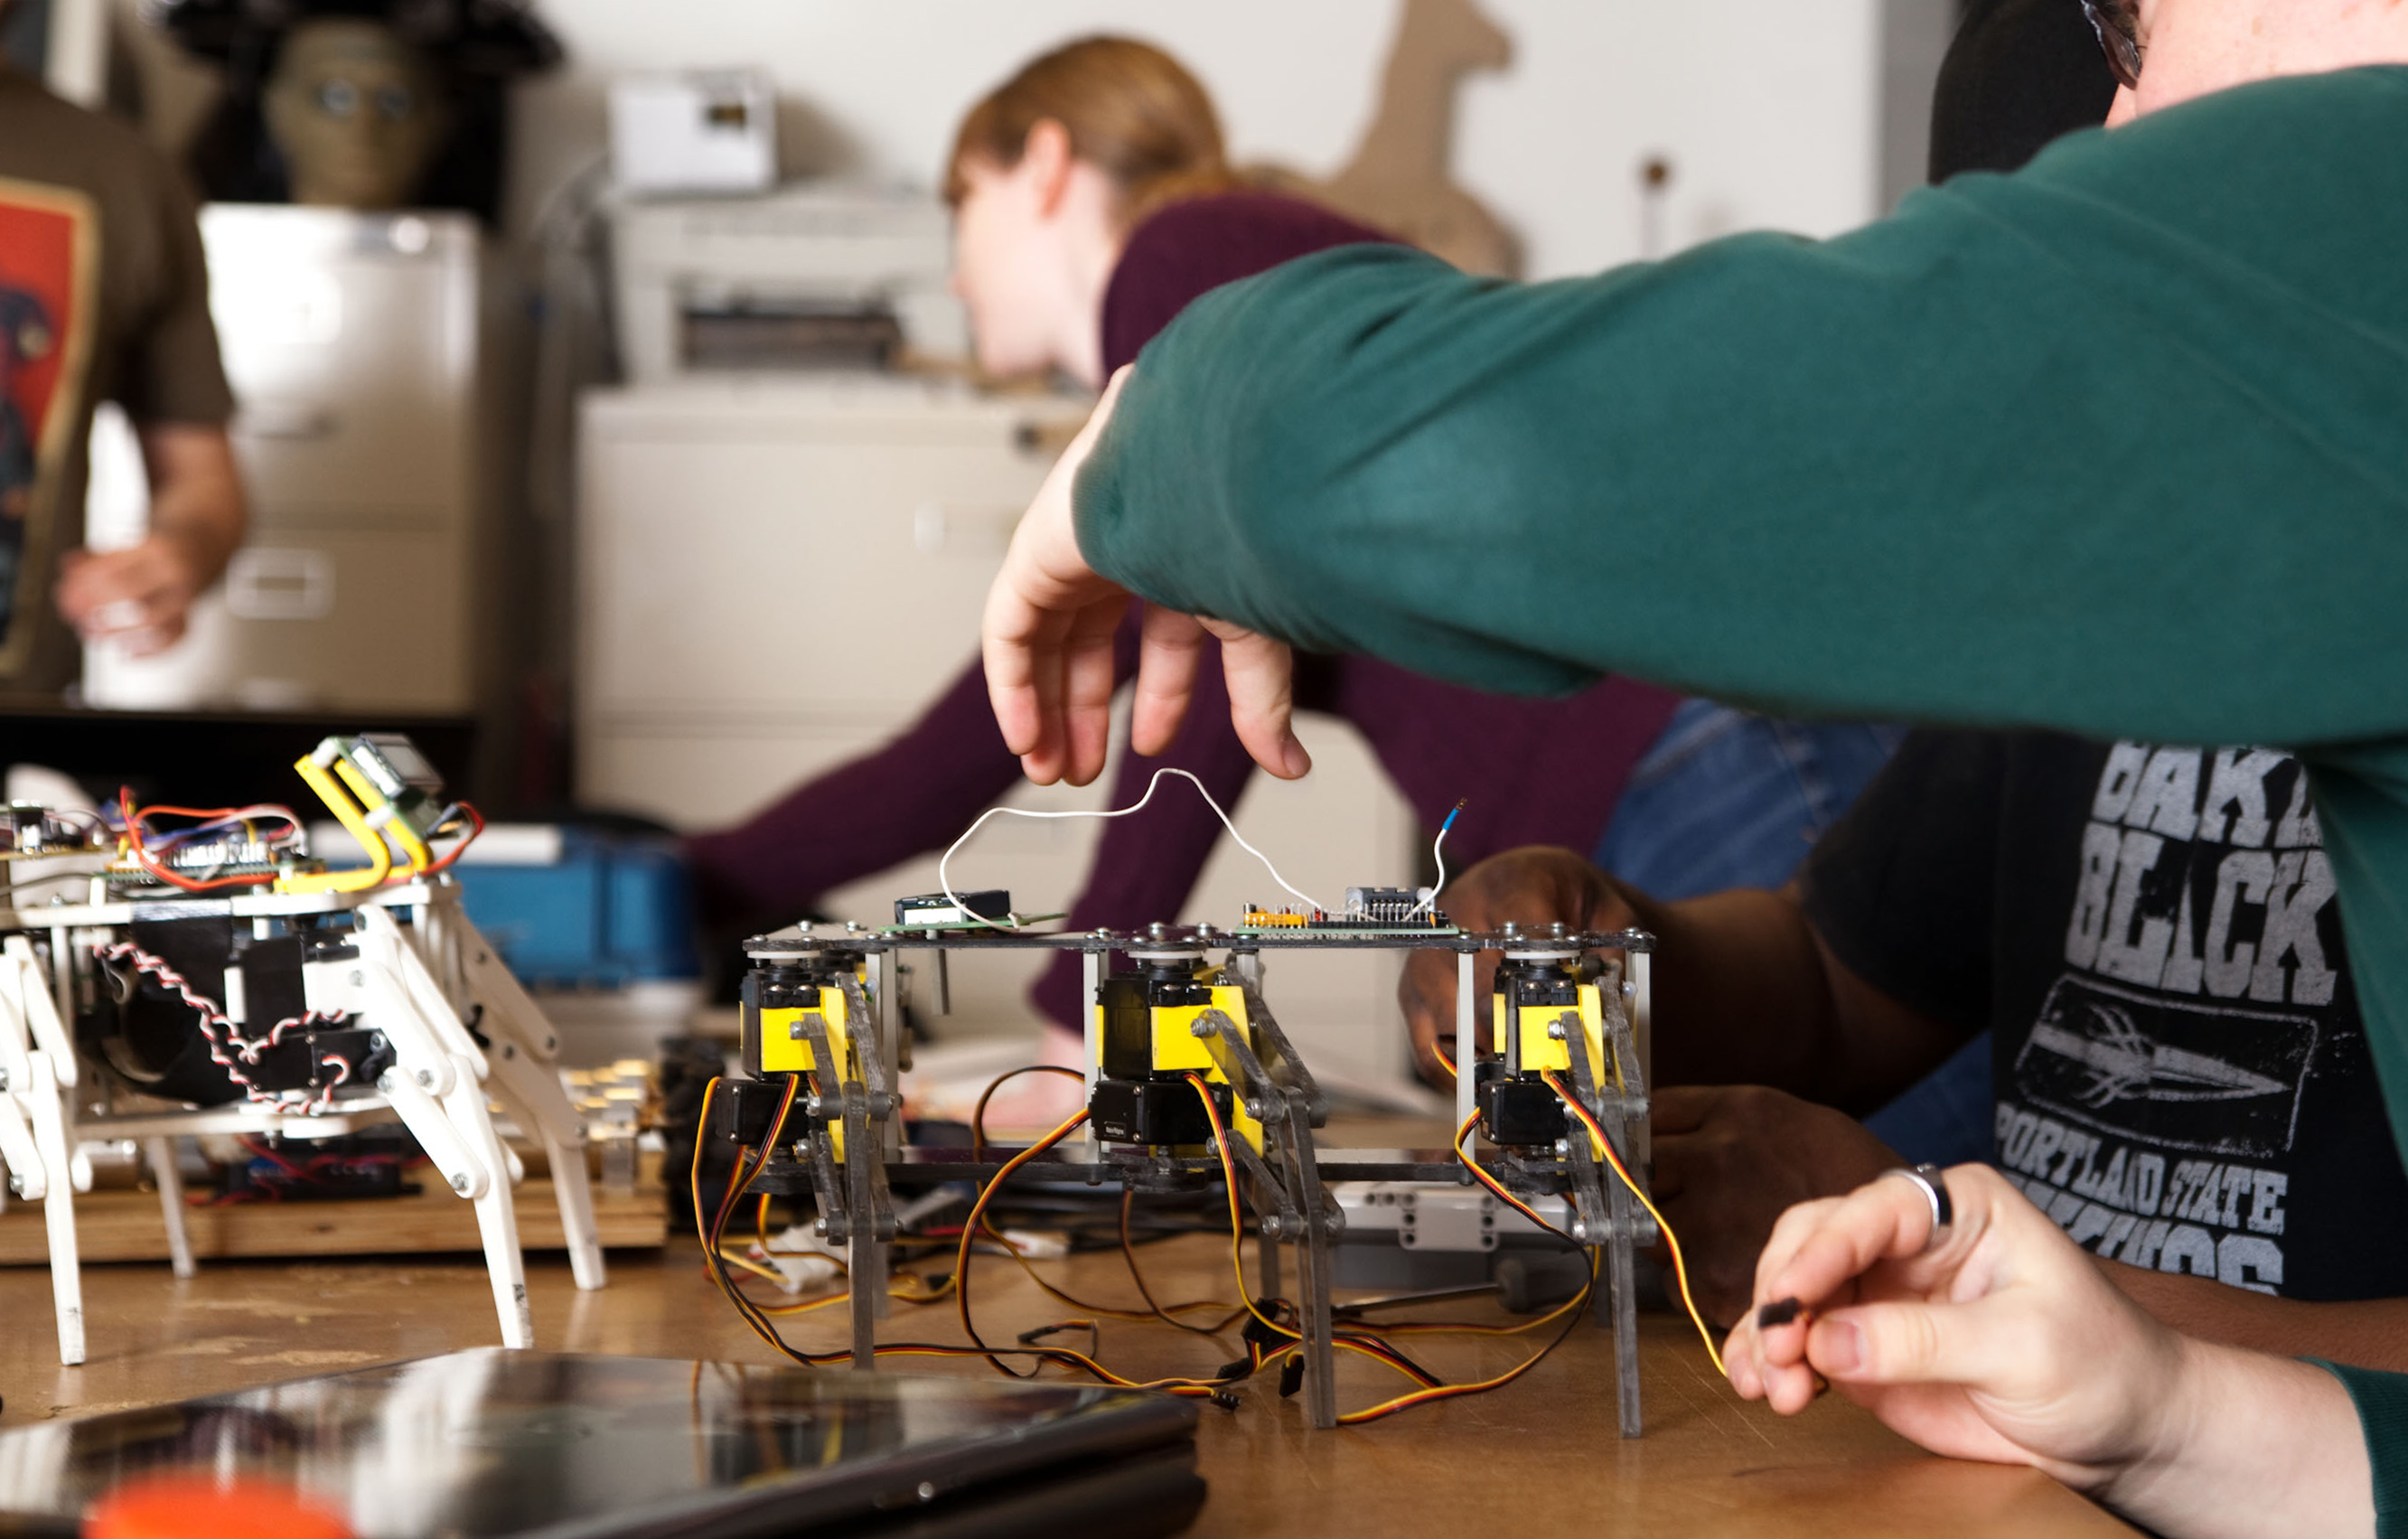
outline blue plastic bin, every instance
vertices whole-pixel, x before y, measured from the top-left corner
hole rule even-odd
[[[690,879],[674,842],[656,837],[608,834],[571,827],[561,829],[559,859],[548,865],[478,859],[474,846],[455,870],[466,913],[522,983],[533,987],[612,989],[645,981],[691,979],[699,975],[699,960],[693,939]]]

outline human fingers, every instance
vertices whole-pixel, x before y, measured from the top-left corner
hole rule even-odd
[[[1110,610],[1123,591],[1090,569],[1077,545],[1073,502],[1076,476],[1107,422],[1125,373],[1109,387],[1095,411],[1050,472],[1017,527],[989,593],[982,620],[982,654],[987,669],[991,705],[1007,745],[1022,758],[1028,776],[1045,784],[1077,770],[1080,757],[1072,728],[1073,702],[1083,711],[1093,695],[1093,657],[1072,658],[1073,648],[1090,641],[1097,610]],[[1092,718],[1084,718],[1081,729],[1093,734]]]
[[[1125,608],[1121,604],[1109,600],[1083,608],[1074,616],[1064,650],[1061,689],[1062,733],[1067,758],[1063,774],[1072,784],[1086,785],[1101,772],[1108,754],[1111,726],[1111,705],[1116,683],[1114,640]]]
[[[1759,1348],[1754,1316],[1746,1316],[1727,1335],[1722,1350],[1727,1378],[1742,1399],[1764,1399],[1765,1386],[1758,1355]]]
[[[1929,1201],[1911,1181],[1877,1180],[1848,1197],[1799,1245],[1790,1264],[1765,1284],[1767,1291],[1813,1288],[1821,1269],[1857,1268],[1907,1259],[1911,1265],[1885,1268],[1879,1295],[1822,1311],[1807,1347],[1810,1358],[1828,1355],[1852,1383],[2000,1383],[2011,1373],[2046,1377],[2048,1353],[2028,1333],[2014,1349],[1977,1357],[1948,1332],[1967,1330],[1956,1315],[1943,1319],[1922,1309],[1927,1304],[1963,1307],[1986,1297],[2012,1301],[2008,1308],[2071,1316],[2100,1305],[2110,1323],[2139,1312],[2048,1216],[1987,1166],[1965,1165],[1944,1172],[1951,1222],[1935,1235]],[[1993,1318],[1987,1331],[1994,1338],[2020,1334]]]
[[[1192,615],[1149,604],[1145,611],[1141,633],[1139,673],[1132,702],[1131,746],[1139,755],[1154,755],[1168,749],[1187,714],[1210,632]]]
[[[1062,755],[1056,738],[1054,699],[1058,698],[1062,667],[1062,618],[1042,610],[999,581],[989,596],[982,626],[982,653],[992,709],[1007,748],[1021,759],[1030,779],[1045,784],[1060,777],[1054,764]]]
[[[1620,928],[1628,922],[1629,911],[1602,872],[1577,853],[1557,847],[1532,845],[1511,849],[1475,863],[1450,881],[1446,896],[1448,913],[1468,929],[1495,930],[1509,921],[1527,926],[1559,921],[1581,928]]]
[[[1856,1281],[1882,1260],[1920,1255],[1934,1234],[1929,1202],[1916,1184],[1897,1177],[1871,1180],[1847,1196],[1795,1205],[1777,1221],[1758,1266],[1756,1302],[1759,1307],[1791,1300],[1813,1310],[1848,1299]],[[1956,1249],[1978,1230],[1979,1217],[1969,1211],[1958,1211],[1943,1248]],[[1776,1354],[1791,1340],[1783,1330],[1769,1331]]]
[[[1763,1362],[1777,1404],[1785,1383],[1793,1399],[1813,1371],[1810,1331],[1816,1321],[1859,1302],[1860,1292],[1878,1267],[1882,1287],[1893,1298],[1929,1301],[1943,1300],[1987,1231],[1998,1199],[2024,1201],[1983,1167],[1959,1167],[1948,1187],[1953,1220],[1945,1231],[1935,1231],[1931,1203],[1916,1183],[1892,1177],[1874,1178],[1845,1197],[1797,1204],[1781,1216],[1759,1261],[1754,1303]],[[2066,1243],[2042,1217],[2054,1244]]]
[[[87,640],[111,639],[135,656],[159,651],[181,635],[194,590],[177,563],[160,558],[152,541],[138,547],[96,554],[87,553],[62,572],[52,598],[62,618]]]
[[[1765,1273],[1785,1263],[1841,1200],[1826,1199],[1793,1205],[1775,1223],[1758,1262],[1756,1288],[1750,1303],[1742,1308],[1735,1352],[1745,1363],[1756,1392],[1782,1415],[1796,1414],[1821,1392],[1822,1383],[1805,1359],[1805,1329],[1813,1316],[1805,1302],[1793,1296],[1768,1298],[1764,1290]],[[1828,1302],[1846,1302],[1853,1293],[1844,1291]],[[1727,1374],[1732,1359],[1726,1357]]]
[[[2008,1327],[2000,1310],[1937,1301],[1909,1300],[1857,1303],[1816,1316],[1804,1328],[1806,1361],[1833,1382],[1860,1386],[1926,1384],[1974,1387],[2001,1382],[2027,1365],[2031,1344],[2024,1330]]]
[[[53,589],[53,603],[64,620],[79,631],[89,632],[95,612],[132,596],[124,592],[120,573],[125,563],[126,552],[95,553],[78,549],[62,557],[59,575]]]
[[[1311,757],[1293,731],[1293,654],[1287,644],[1235,625],[1208,619],[1202,624],[1221,640],[1222,661],[1230,699],[1232,723],[1241,742],[1257,764],[1280,779],[1298,780],[1311,770]]]

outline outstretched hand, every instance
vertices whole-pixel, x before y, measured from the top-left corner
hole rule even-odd
[[[1816,1394],[1816,1373],[1894,1429],[1936,1452],[1961,1458],[2038,1465],[2071,1485],[2093,1487],[2114,1467],[2146,1450],[2152,1408],[2171,1397],[2183,1372],[2181,1339],[2117,1290],[2060,1230],[1988,1167],[1966,1164],[1945,1172],[1955,1221],[1930,1250],[1931,1208],[1915,1184],[1894,1177],[1873,1180],[1847,1196],[1798,1204],[1778,1220],[1757,1265],[1755,1309],[1795,1300],[1801,1310],[1792,1322],[1763,1327],[1753,1310],[1731,1336],[1727,1360],[1734,1387],[1786,1414],[1801,1409]]]
[[[2048,1218],[1988,1166],[1963,1164],[1945,1172],[1954,1223],[1935,1243],[1929,1201],[1914,1182],[1885,1176],[1842,1197],[1798,1204],[1779,1220],[1758,1263],[1753,1310],[1731,1334],[1725,1358],[1735,1388],[1785,1415],[1802,1410],[1819,1392],[1818,1375],[1902,1435],[1943,1456],[2034,1466],[2171,1535],[2372,1533],[2370,1471],[2354,1408],[2337,1379],[2305,1364],[2186,1338],[2146,1314]]]
[[[1051,471],[1019,525],[989,595],[982,622],[982,648],[992,704],[1005,741],[1033,782],[1088,784],[1101,771],[1109,743],[1110,708],[1115,683],[1112,640],[1130,596],[1090,567],[1078,546],[1073,509],[1076,478],[1105,429],[1131,369],[1117,370],[1089,420]],[[1288,646],[1236,625],[1150,606],[1144,621],[1132,721],[1132,745],[1140,755],[1167,748],[1188,710],[1206,636],[1220,639],[1234,725],[1253,758],[1276,776],[1295,780],[1310,770],[1310,759],[1292,731],[1292,656]]]
[[[172,645],[184,635],[194,601],[215,575],[211,566],[183,540],[155,533],[132,547],[103,553],[78,549],[63,553],[53,600],[60,615],[86,641],[111,640],[134,656],[150,655]]]

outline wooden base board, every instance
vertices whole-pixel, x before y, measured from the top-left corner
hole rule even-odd
[[[427,1171],[416,1173],[421,1193],[382,1200],[267,1202],[186,1206],[184,1222],[197,1260],[478,1251],[481,1246],[472,1204],[455,1196]],[[74,1199],[80,1255],[86,1262],[167,1260],[165,1226],[156,1191],[115,1187],[80,1195]],[[596,1225],[603,1246],[658,1248],[666,1242],[666,1195],[656,1184],[615,1192],[595,1185]],[[565,1240],[550,1180],[532,1176],[513,1191],[522,1248],[529,1252],[565,1249]],[[0,1216],[0,1266],[47,1264],[48,1247],[41,1204],[12,1201]]]

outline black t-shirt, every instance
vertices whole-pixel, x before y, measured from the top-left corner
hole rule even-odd
[[[1808,861],[1806,912],[1837,956],[1878,990],[1970,1034],[1994,1030],[1995,1162],[2081,1244],[2109,1259],[2312,1301],[2408,1295],[2408,1186],[2389,1129],[2348,975],[2331,870],[2298,762],[2275,750],[2102,745],[2056,735],[1916,732]]]

